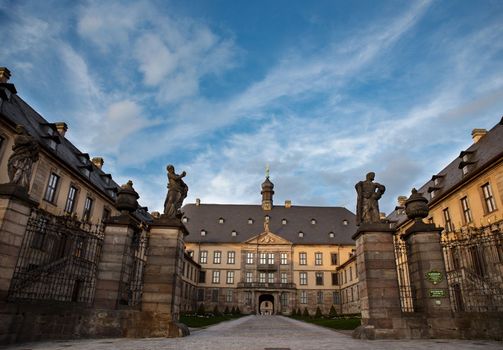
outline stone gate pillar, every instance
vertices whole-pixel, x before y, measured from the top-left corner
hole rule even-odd
[[[30,199],[25,189],[15,184],[0,184],[0,281],[0,301],[5,301],[7,296],[10,285],[21,249],[29,217],[33,208],[38,206],[38,203]]]
[[[413,188],[412,194],[406,202],[406,213],[414,222],[412,226],[408,228],[402,237],[407,243],[407,256],[411,288],[413,292],[413,298],[414,312],[422,317],[424,324],[423,336],[437,338],[454,336],[455,327],[453,323],[444,259],[440,239],[441,229],[432,224],[426,224],[421,220],[428,215],[428,200]]]
[[[187,335],[189,329],[178,323],[179,319],[181,296],[182,263],[183,259],[184,237],[188,232],[179,219],[174,219],[161,216],[151,224],[147,264],[145,269],[142,302],[142,311],[150,314],[150,332],[149,336],[154,337],[158,336],[173,337]]]
[[[355,330],[352,337],[364,339],[374,339],[397,338],[403,337],[404,324],[401,318],[401,312],[397,271],[394,250],[393,237],[396,231],[391,228],[389,223],[362,223],[353,238],[356,242],[356,258],[359,281],[359,290],[362,318],[362,325]]]

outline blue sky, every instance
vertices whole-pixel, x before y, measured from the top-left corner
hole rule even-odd
[[[380,206],[387,213],[395,207],[397,195],[408,195],[412,187],[421,185],[471,144],[471,129],[493,127],[503,115],[503,1],[247,1],[243,0],[135,1],[0,1],[0,65],[9,67],[19,95],[51,122],[66,121],[69,125],[68,138],[84,152],[105,158],[104,168],[121,184],[132,178],[143,206],[160,211],[166,192],[166,164],[173,163],[178,173],[186,169],[190,203],[200,197],[203,203],[259,203],[266,162],[270,164],[276,205],[287,199],[298,205],[342,205],[354,211],[355,195],[354,185],[369,171],[376,171],[376,180],[388,187]]]

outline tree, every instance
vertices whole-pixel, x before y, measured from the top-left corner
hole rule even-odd
[[[305,307],[302,315],[304,317],[310,317],[310,315],[308,311],[307,307]]]
[[[333,318],[337,316],[337,313],[333,304],[330,309],[328,317],[329,316],[331,318]]]
[[[229,314],[230,312],[228,306],[226,306],[224,312],[224,314]]]
[[[216,304],[213,310],[214,317],[215,316],[221,316],[221,312],[219,310],[217,305]]]
[[[318,306],[315,313],[315,318],[322,318],[323,316],[322,312],[319,306]]]

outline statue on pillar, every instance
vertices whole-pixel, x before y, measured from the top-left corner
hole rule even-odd
[[[173,218],[182,217],[181,208],[183,201],[187,196],[188,191],[188,187],[182,179],[182,178],[186,176],[186,172],[184,171],[179,175],[175,173],[175,169],[173,165],[167,165],[168,186],[167,184],[168,191],[164,205],[164,215],[169,218]]]
[[[375,182],[374,183],[375,173],[371,172],[366,175],[366,181],[359,181],[355,186],[357,193],[356,223],[358,225],[365,223],[380,223],[380,213],[378,205],[378,201],[385,191],[385,186]]]
[[[14,144],[12,148],[13,152],[9,158],[8,163],[8,175],[11,184],[19,185],[28,191],[29,189],[32,172],[33,163],[39,160],[39,146],[36,140],[28,134],[24,126],[20,125],[16,125],[16,131],[17,135],[14,140]]]

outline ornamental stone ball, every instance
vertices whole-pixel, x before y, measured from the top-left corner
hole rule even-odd
[[[184,171],[179,175],[175,173],[175,169],[173,165],[167,165],[168,186],[167,184],[168,192],[165,200],[164,207],[164,216],[171,218],[181,218],[183,214],[181,211],[183,201],[187,196],[188,191],[188,187],[182,179],[182,178],[186,176],[186,172]]]
[[[16,125],[16,131],[17,135],[14,140],[14,144],[12,148],[13,152],[9,158],[8,163],[8,174],[10,183],[18,185],[28,191],[29,189],[32,172],[33,163],[39,160],[39,146],[36,140],[28,134],[24,126],[20,125]]]
[[[385,186],[382,185],[373,181],[375,177],[375,172],[369,172],[366,176],[366,180],[358,182],[355,186],[357,194],[356,223],[358,226],[365,223],[381,223],[380,213],[378,205],[378,201],[385,192]]]
[[[414,187],[411,192],[411,196],[407,200],[405,203],[405,211],[409,219],[414,220],[417,222],[421,222],[423,218],[427,217],[429,212],[428,201],[425,197],[423,197]]]

